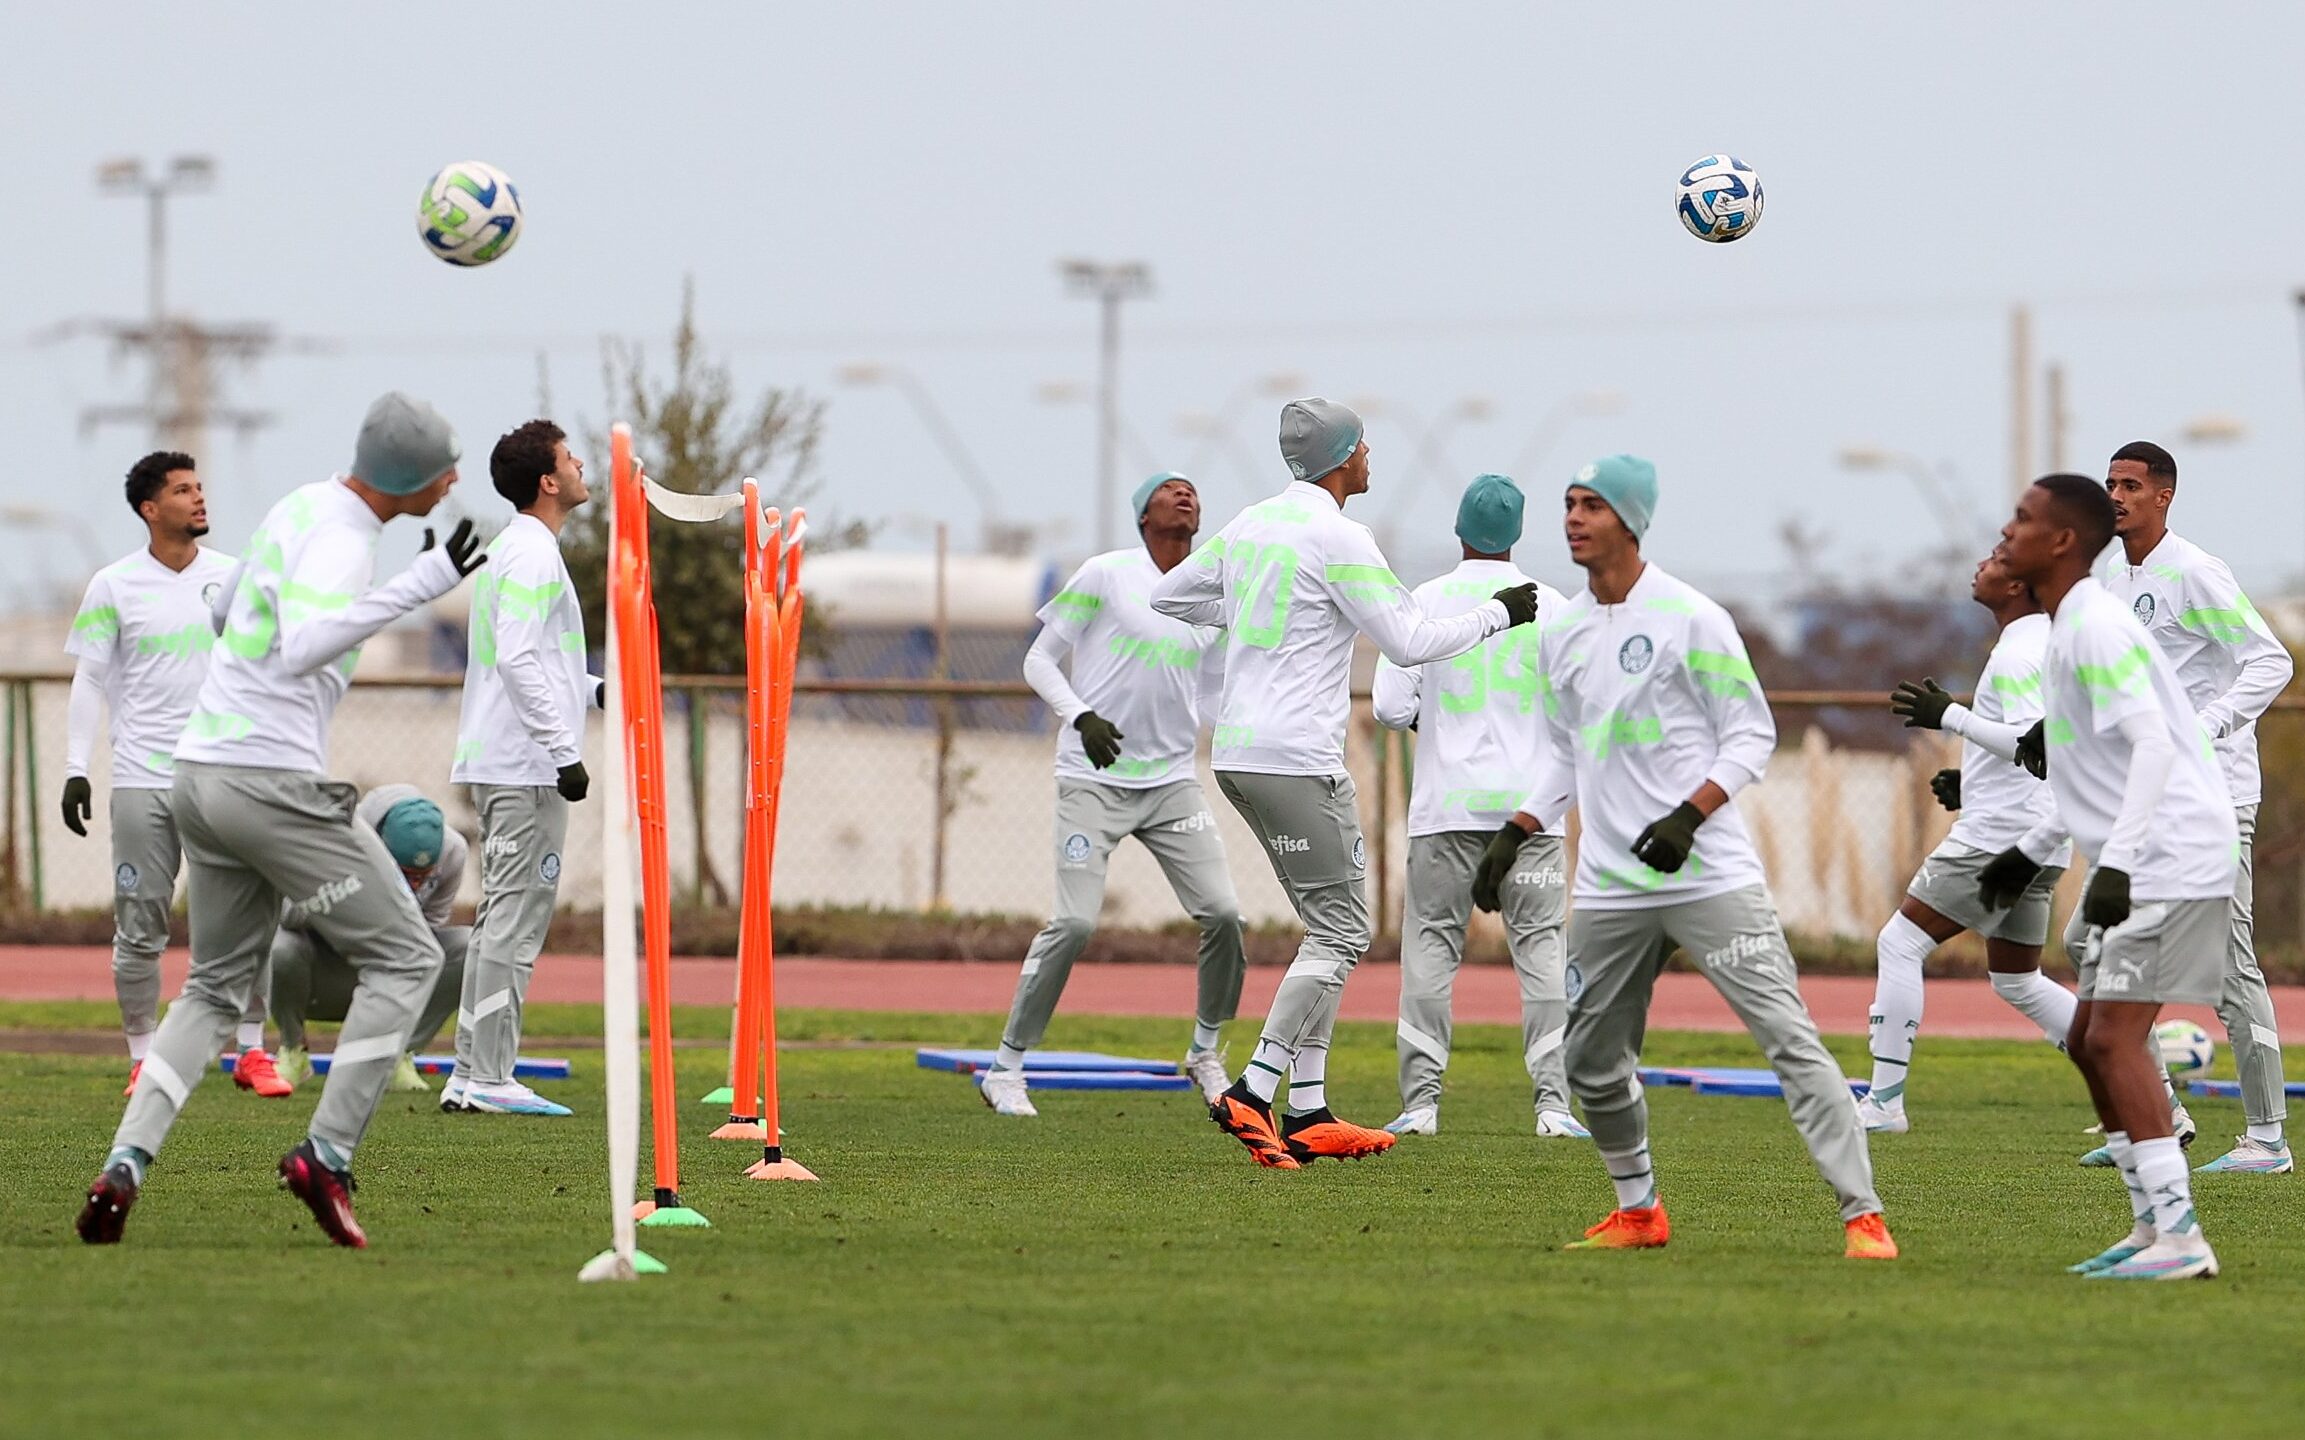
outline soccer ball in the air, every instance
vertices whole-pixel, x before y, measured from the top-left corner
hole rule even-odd
[[[1732,156],[1714,153],[1690,165],[1679,179],[1676,195],[1678,215],[1686,228],[1703,241],[1719,243],[1740,239],[1758,224],[1763,210],[1763,191],[1754,169]]]
[[[420,203],[417,229],[427,249],[438,258],[452,264],[467,267],[486,265],[511,250],[521,232],[522,214],[518,194],[509,177],[492,165],[471,160],[447,165],[426,184]]]
[[[2189,1074],[2207,1069],[2213,1059],[2214,1045],[2210,1035],[2195,1022],[2180,1019],[2163,1022],[2155,1028],[2154,1038],[2165,1067],[2173,1074]]]

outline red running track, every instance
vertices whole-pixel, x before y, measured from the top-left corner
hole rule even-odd
[[[776,962],[778,1004],[792,1007],[1000,1014],[1008,1009],[1018,969],[1016,962],[858,960],[787,957]],[[1072,971],[1064,1008],[1080,1015],[1187,1016],[1196,993],[1192,966],[1156,964],[1083,964]],[[112,999],[109,950],[96,947],[0,947],[0,1001]],[[2030,1039],[2039,1033],[1979,980],[1943,979],[1929,982],[1925,1028],[1930,1036]],[[1673,972],[1661,975],[1650,1017],[1651,1028],[1727,1032],[1742,1028],[1716,993],[1698,975]],[[1832,1034],[1864,1035],[1873,983],[1870,976],[1809,976],[1801,987],[1822,1030]],[[1518,991],[1509,967],[1479,964],[1460,971],[1454,1012],[1459,1023],[1519,1023]],[[598,1003],[601,997],[598,957],[547,955],[540,960],[528,999],[540,1003]],[[1358,968],[1343,994],[1342,1018],[1390,1022],[1397,1016],[1398,966],[1370,964]],[[735,961],[698,957],[673,960],[672,995],[678,1004],[729,1004],[734,993]],[[1243,992],[1242,1015],[1259,1016],[1267,1009],[1284,967],[1252,967]],[[180,991],[187,959],[181,951],[170,951],[163,959],[164,994]],[[2278,1012],[2305,1016],[2305,987],[2273,987]],[[2171,1007],[2171,1011],[2222,1033],[2209,1007]]]

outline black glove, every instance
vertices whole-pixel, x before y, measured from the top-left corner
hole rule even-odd
[[[1495,913],[1501,908],[1501,888],[1517,860],[1519,850],[1532,833],[1509,819],[1492,836],[1476,868],[1471,893],[1475,906],[1484,912]]]
[[[1538,596],[1536,583],[1532,583],[1501,589],[1491,597],[1503,604],[1508,614],[1508,629],[1533,622],[1537,616]]]
[[[593,681],[592,704],[593,708],[605,710],[606,690],[606,679],[596,678]]]
[[[2043,868],[2024,854],[2021,849],[2013,846],[1996,855],[1979,874],[1978,891],[1980,900],[1990,911],[2006,909],[2015,904]]]
[[[84,776],[67,777],[62,796],[62,807],[65,826],[75,834],[83,836],[87,834],[85,823],[92,816],[91,790],[90,783]]]
[[[587,797],[589,786],[589,776],[581,760],[559,768],[556,787],[562,799],[573,803],[582,801]]]
[[[1958,813],[1961,808],[1961,771],[1955,767],[1938,771],[1931,779],[1930,787],[1937,800],[1946,811]]]
[[[467,576],[485,562],[487,558],[474,531],[473,521],[463,518],[451,534],[446,544],[446,553],[459,576]],[[436,547],[435,531],[427,528],[420,551],[428,551]]]
[[[1953,702],[1952,696],[1936,684],[1933,678],[1925,678],[1920,682],[1902,681],[1891,694],[1890,705],[1893,713],[1905,719],[1906,728],[1942,729],[1943,714]]]
[[[2037,779],[2046,779],[2048,765],[2045,738],[2045,721],[2038,721],[2018,740],[2015,751],[2015,762]]]
[[[1692,802],[1684,801],[1666,816],[1650,824],[1635,839],[1631,848],[1634,857],[1658,872],[1668,874],[1677,872],[1685,862],[1693,845],[1695,833],[1706,817]]]
[[[1074,727],[1081,735],[1084,751],[1094,767],[1100,769],[1110,768],[1121,755],[1121,747],[1118,741],[1126,737],[1113,724],[1091,711],[1087,711],[1075,718]]]
[[[2120,925],[2130,918],[2132,911],[2129,874],[2125,871],[2100,865],[2091,870],[2080,908],[2084,924],[2109,929]]]

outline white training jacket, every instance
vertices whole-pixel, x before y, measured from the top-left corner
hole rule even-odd
[[[1572,800],[1582,819],[1573,896],[1578,905],[1596,909],[1648,908],[1696,900],[1766,882],[1766,876],[1733,797],[1763,773],[1776,747],[1775,723],[1734,623],[1722,607],[1650,562],[1621,604],[1604,605],[1582,590],[1543,631],[1540,651],[1551,762],[1520,807],[1556,835]],[[1696,830],[1692,851],[1678,872],[1662,874],[1632,856],[1631,845],[1640,832],[1690,799],[1708,779],[1731,797]]]
[[[1537,582],[1539,605],[1536,622],[1507,629],[1454,658],[1406,668],[1381,659],[1373,683],[1374,714],[1379,723],[1395,730],[1416,726],[1415,761],[1407,831],[1411,838],[1458,831],[1491,832],[1511,817],[1548,744],[1538,711],[1541,704],[1540,628],[1557,617],[1568,601],[1556,590],[1532,579],[1507,560],[1465,559],[1451,572],[1416,587],[1412,594],[1421,611],[1446,617],[1470,610],[1502,588]]]
[[[453,783],[534,786],[555,785],[560,768],[581,760],[585,714],[596,683],[587,670],[586,636],[580,603],[555,535],[542,521],[522,512],[489,544],[488,562],[477,571],[469,623],[468,658],[457,746],[450,779]]]
[[[2125,604],[2172,665],[2214,744],[2236,807],[2261,801],[2262,786],[2254,723],[2292,679],[2293,663],[2221,560],[2170,531],[2140,565],[2131,566],[2118,537],[2100,558],[2095,574],[2110,595]]]
[[[215,642],[210,613],[236,562],[231,555],[203,548],[183,571],[170,570],[144,547],[99,571],[90,581],[64,648],[78,660],[68,702],[65,775],[85,778],[104,710],[110,709],[112,751],[110,782],[113,789],[169,789],[173,781],[173,753],[197,700]]]
[[[225,587],[212,618],[219,638],[195,708],[174,753],[176,760],[325,774],[330,720],[349,683],[362,642],[398,617],[452,590],[461,578],[444,548],[425,551],[398,577],[370,589],[382,521],[338,477],[295,489],[267,513]]]
[[[2224,898],[2231,896],[2238,874],[2238,827],[2219,759],[2174,667],[2135,618],[2135,611],[2093,578],[2082,579],[2063,597],[2054,616],[2045,680],[2048,781],[2057,801],[2057,820],[2039,827],[2019,843],[2028,856],[2040,861],[2055,841],[2068,834],[2089,862],[2127,872],[2135,901]]]
[[[1199,727],[1205,715],[1212,724],[1223,677],[1224,631],[1180,622],[1151,608],[1150,594],[1163,573],[1140,544],[1093,556],[1037,614],[1043,626],[1024,660],[1023,675],[1054,713],[1059,727],[1054,773],[1060,778],[1138,790],[1192,778]],[[1099,770],[1089,762],[1073,720],[1091,710],[1120,730],[1122,754],[1111,767]],[[1069,655],[1069,680],[1062,665]]]
[[[1354,631],[1364,634],[1395,664],[1414,665],[1458,655],[1505,627],[1509,617],[1502,602],[1488,600],[1458,616],[1428,617],[1392,572],[1366,526],[1347,519],[1326,489],[1296,481],[1278,495],[1248,508],[1153,586],[1152,608],[1186,623],[1223,626],[1229,636],[1219,717],[1213,733],[1213,769],[1256,773],[1343,776]]]
[[[2018,618],[2003,628],[1978,679],[1973,706],[1949,705],[1943,721],[1944,730],[1962,737],[1960,813],[1946,840],[1986,854],[1998,854],[2056,815],[2055,800],[2047,785],[2014,762],[2015,741],[2045,716],[2043,681],[2051,630],[2049,616],[2038,612]],[[2060,867],[2070,864],[2070,848],[2062,848],[2045,862]]]

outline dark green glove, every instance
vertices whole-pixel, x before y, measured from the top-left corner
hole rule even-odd
[[[1120,740],[1126,737],[1109,722],[1092,711],[1085,711],[1073,722],[1082,739],[1084,751],[1094,767],[1101,770],[1112,767],[1121,754]]]
[[[85,823],[92,815],[91,783],[84,777],[74,776],[66,780],[63,791],[62,804],[64,823],[73,833],[83,836],[87,834]]]
[[[1471,893],[1475,906],[1484,912],[1495,913],[1501,908],[1501,889],[1511,872],[1523,843],[1533,834],[1509,819],[1492,836],[1476,868]]]
[[[2048,768],[2045,735],[2045,721],[2038,721],[2018,740],[2015,750],[2015,762],[2037,779],[2046,779]]]
[[[572,803],[585,800],[589,787],[589,776],[581,760],[558,768],[556,788],[562,799]]]
[[[1504,605],[1508,614],[1508,628],[1529,624],[1536,619],[1538,604],[1538,587],[1533,583],[1501,589],[1491,597]]]
[[[1948,812],[1959,812],[1961,808],[1961,771],[1955,767],[1938,771],[1930,780],[1930,788],[1941,806]]]
[[[1683,866],[1693,846],[1695,832],[1706,817],[1692,802],[1684,801],[1666,816],[1650,824],[1635,839],[1631,848],[1634,857],[1660,873],[1673,874]]]
[[[460,577],[469,575],[488,559],[470,519],[460,521],[446,542],[447,556]],[[419,551],[433,550],[437,543],[434,531],[427,527]]]
[[[1954,702],[1951,694],[1938,686],[1934,679],[1925,677],[1921,682],[1902,681],[1891,694],[1890,707],[1895,714],[1903,718],[1907,728],[1941,729],[1945,711]]]
[[[2021,849],[2013,846],[1996,855],[1979,874],[1978,892],[1981,902],[1990,910],[2002,910],[2014,905],[2043,868],[2024,854]]]
[[[2130,878],[2126,871],[2099,865],[2091,871],[2080,907],[2084,924],[2110,929],[2126,922],[2132,914]]]

